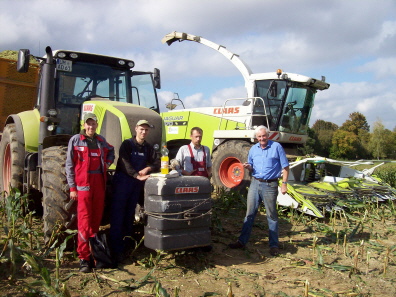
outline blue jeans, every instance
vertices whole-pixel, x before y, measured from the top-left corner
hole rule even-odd
[[[240,236],[238,240],[245,246],[250,237],[254,221],[260,204],[263,200],[266,212],[269,229],[269,247],[278,247],[279,241],[279,231],[277,211],[276,204],[278,193],[278,182],[276,181],[268,183],[259,181],[252,177],[252,178],[247,197],[247,210],[242,229]]]
[[[114,177],[112,186],[113,188],[113,192],[111,212],[110,238],[110,242],[114,255],[122,254],[127,244],[132,242],[133,231],[133,227],[135,216],[135,209],[138,202],[141,190],[145,183],[119,172],[117,172]]]

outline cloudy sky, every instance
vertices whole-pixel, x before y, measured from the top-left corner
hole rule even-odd
[[[165,105],[177,92],[186,107],[219,106],[225,99],[245,96],[244,81],[238,70],[221,54],[207,47],[194,42],[175,43],[169,46],[160,42],[167,33],[178,31],[197,35],[224,46],[241,57],[254,73],[269,72],[280,68],[287,72],[297,73],[316,78],[324,76],[331,85],[329,90],[318,92],[310,123],[320,119],[341,125],[351,112],[358,111],[365,115],[370,126],[376,121],[381,120],[385,127],[392,130],[396,127],[396,0],[299,0],[156,0],[93,0],[89,1],[65,0],[0,0],[0,51],[29,48],[34,55],[43,55],[45,47],[49,45],[54,49],[66,49],[91,52],[133,59],[137,70],[151,70],[155,67],[161,70],[162,88],[159,92],[161,110],[165,112]]]

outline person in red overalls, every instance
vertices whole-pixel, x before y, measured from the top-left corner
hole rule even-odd
[[[180,147],[175,159],[180,163],[181,169],[181,174],[191,176],[204,176],[210,178],[212,165],[209,147],[201,145],[202,138],[203,134],[203,130],[198,127],[191,128],[191,134],[190,132],[191,144]]]
[[[70,188],[70,199],[77,201],[78,246],[77,251],[80,261],[80,272],[86,273],[91,271],[91,254],[89,246],[89,238],[94,236],[98,232],[103,213],[105,196],[106,174],[106,170],[114,162],[114,148],[106,142],[105,138],[95,133],[98,126],[97,117],[92,113],[88,113],[84,115],[84,128],[80,133],[75,135],[70,139],[68,147],[66,165],[66,173],[68,184]]]

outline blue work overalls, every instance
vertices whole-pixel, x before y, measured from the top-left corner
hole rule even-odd
[[[139,199],[140,194],[145,183],[122,172],[116,171],[114,176],[112,185],[113,191],[113,195],[111,211],[111,218],[110,235],[112,250],[115,257],[124,253],[126,246],[132,244],[133,227],[135,216],[135,209]],[[140,153],[135,143],[130,139],[132,146],[132,152],[129,160],[134,169],[138,172],[147,166],[148,156],[148,151],[147,146],[144,146],[144,151]]]

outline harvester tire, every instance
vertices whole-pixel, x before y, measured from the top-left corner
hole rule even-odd
[[[10,193],[10,188],[16,188],[22,191],[24,160],[25,153],[23,139],[18,139],[18,135],[16,129],[16,124],[9,124],[4,127],[3,133],[0,144],[0,191]]]
[[[243,163],[247,161],[248,153],[250,149],[251,145],[249,142],[240,140],[232,140],[224,143],[217,147],[217,149],[212,156],[212,183],[216,186],[245,192],[250,183],[251,178],[248,170],[243,167]]]
[[[70,201],[69,188],[66,177],[65,165],[67,153],[67,146],[53,146],[43,150],[42,155],[42,178],[43,208],[44,212],[43,216],[44,226],[44,235],[46,243],[51,237],[52,233],[56,226],[60,226],[60,229],[76,229],[76,219],[77,203]]]

